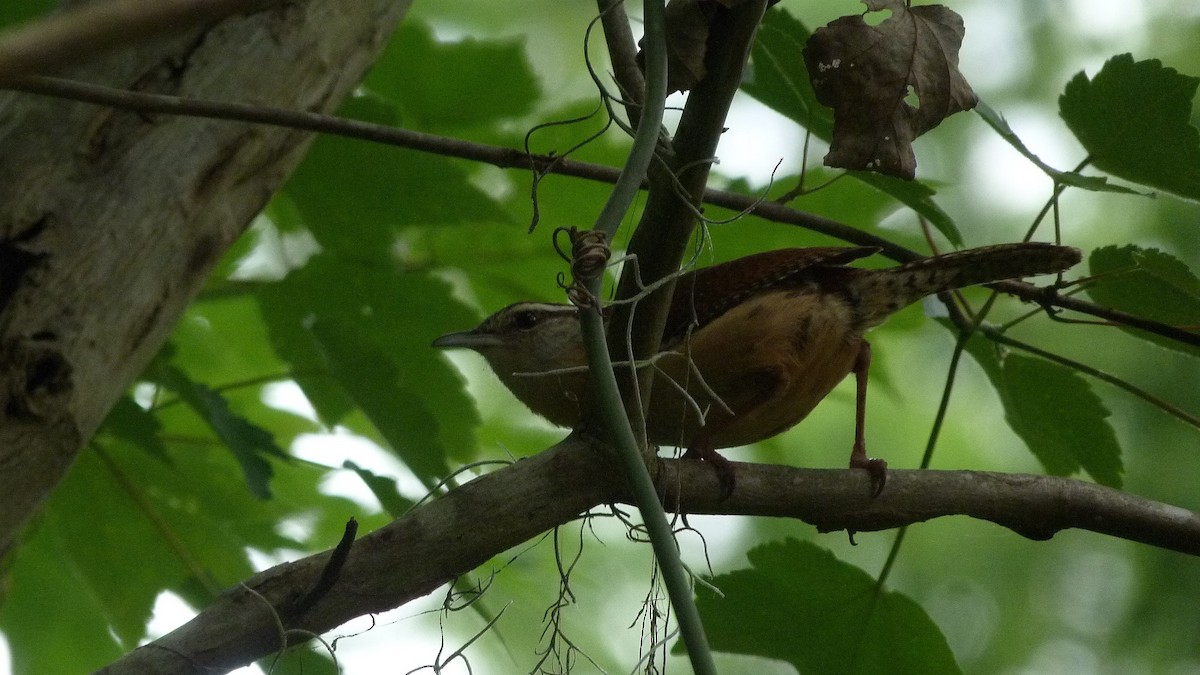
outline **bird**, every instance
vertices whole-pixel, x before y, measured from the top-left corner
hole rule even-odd
[[[686,448],[684,457],[709,461],[714,467],[726,498],[736,484],[732,464],[716,450],[750,444],[779,434],[803,420],[829,392],[852,372],[856,377],[855,437],[849,465],[869,471],[875,496],[886,482],[886,460],[867,457],[865,438],[865,404],[871,348],[864,335],[899,310],[931,294],[989,282],[1064,271],[1081,260],[1079,249],[1047,243],[1028,242],[980,247],[928,257],[888,268],[872,269],[847,265],[881,250],[870,246],[793,248],[772,250],[681,273],[676,280],[658,355],[646,361],[656,372],[644,428],[650,444]],[[468,348],[480,354],[506,387],[529,409],[558,426],[576,428],[593,400],[577,308],[573,305],[518,301],[492,314],[474,329],[442,335],[433,342],[435,348]]]

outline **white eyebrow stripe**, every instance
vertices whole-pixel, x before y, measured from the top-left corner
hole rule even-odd
[[[532,302],[519,302],[507,308],[508,311],[534,311],[547,314],[564,314],[573,315],[577,314],[578,309],[572,305]]]

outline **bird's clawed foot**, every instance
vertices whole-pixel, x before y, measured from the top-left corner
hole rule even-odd
[[[867,470],[871,480],[871,498],[879,497],[885,486],[887,478],[887,463],[884,459],[867,457],[864,444],[856,443],[852,451],[851,458],[849,464],[850,468],[857,468]]]
[[[736,484],[736,478],[733,464],[710,446],[706,444],[695,444],[686,451],[682,458],[688,460],[701,460],[709,463],[713,468],[717,476],[721,489],[720,495],[722,500],[727,499],[734,491]]]

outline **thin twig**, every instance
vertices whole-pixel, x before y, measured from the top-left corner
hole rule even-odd
[[[337,546],[333,550],[316,584],[290,609],[293,614],[300,614],[305,612],[330,591],[340,576],[358,531],[358,521],[352,517],[346,523],[343,535]]]
[[[70,11],[53,15],[8,31],[0,36],[0,83],[6,83],[30,74],[48,72],[73,62],[80,62],[97,53],[164,33],[176,33],[201,23],[217,20],[236,13],[249,13],[277,3],[264,0],[156,0],[152,3],[141,0],[107,0],[75,5]]]
[[[997,328],[984,325],[979,328],[979,332],[995,342],[1024,351],[1090,376],[1123,390],[1143,400],[1166,413],[1200,430],[1200,418],[1183,410],[1167,401],[1116,376],[1088,365],[1009,337]]]
[[[606,183],[615,183],[620,173],[617,168],[543,155],[529,155],[521,151],[315,113],[236,103],[215,102],[128,91],[56,78],[30,77],[9,85],[9,89],[152,113],[164,113],[259,123],[319,132],[485,163],[502,168],[542,171],[547,170],[553,173]],[[706,189],[701,200],[705,203],[734,210],[744,210],[758,217],[778,223],[792,225],[858,245],[879,247],[884,256],[900,262],[909,262],[925,256],[883,238],[831,219],[758,198],[722,190]],[[1200,334],[1073,298],[1023,282],[1006,281],[989,284],[991,288],[1028,300],[1097,317],[1113,323],[1122,324],[1193,346],[1200,346]]]
[[[627,99],[626,108],[631,127],[637,127],[640,115],[640,106],[643,102],[645,83],[642,73],[636,62],[636,47],[624,5],[624,0],[598,0],[603,31],[614,78],[623,98]]]

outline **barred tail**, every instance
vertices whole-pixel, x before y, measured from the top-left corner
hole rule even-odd
[[[1069,268],[1082,260],[1079,249],[1051,244],[1031,242],[988,246],[926,258],[888,269],[870,271],[857,277],[853,285],[864,327],[878,325],[890,314],[928,295],[972,285],[1014,278],[1059,272]]]

